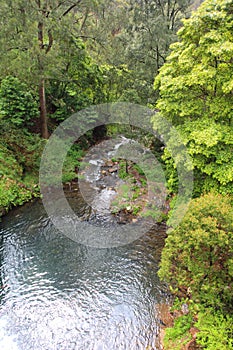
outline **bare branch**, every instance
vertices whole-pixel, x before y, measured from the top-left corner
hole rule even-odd
[[[79,4],[80,4],[82,0],[80,0],[78,1],[69,7],[62,15],[62,17],[66,16],[69,12]]]
[[[85,25],[86,21],[88,17],[88,11],[86,11],[83,21],[81,25],[80,31],[81,33]]]

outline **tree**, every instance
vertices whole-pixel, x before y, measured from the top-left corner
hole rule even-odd
[[[189,15],[189,10],[190,0],[139,0],[130,0],[130,5],[128,10],[129,18],[125,34],[122,39],[126,48],[125,58],[129,63],[129,69],[133,69],[137,78],[135,86],[136,91],[141,91],[144,103],[151,103],[155,101],[155,97],[153,91],[153,84],[154,76],[158,74],[158,70],[164,63],[169,51],[170,44],[177,40],[176,32],[181,27],[181,18],[185,17]]]
[[[74,113],[91,105],[100,103],[105,101],[104,81],[102,69],[96,64],[87,52],[85,45],[81,39],[77,39],[71,38],[69,42],[63,44],[63,60],[65,64],[60,69],[60,77],[53,77],[47,85],[47,107],[49,115],[58,122],[65,120],[69,116]]]
[[[22,0],[8,1],[0,1],[1,17],[1,43],[2,51],[1,76],[4,77],[9,74],[18,76],[23,80],[30,81],[31,84],[36,84],[38,91],[40,111],[41,134],[44,138],[48,138],[46,94],[45,89],[47,82],[56,77],[56,79],[61,78],[61,70],[68,62],[64,62],[62,49],[64,43],[79,36],[79,26],[83,19],[84,9],[88,8],[91,1],[86,0],[68,1],[50,0],[52,1],[38,0],[32,0],[28,1]]]
[[[99,1],[96,5],[92,7],[92,16],[87,17],[86,24],[81,30],[87,39],[87,46],[99,63],[121,70],[121,67],[125,67],[128,71],[128,84],[125,80],[127,86],[126,93],[120,97],[130,101],[145,104],[155,100],[153,89],[153,82],[155,74],[164,62],[169,50],[169,45],[176,40],[176,32],[181,24],[180,19],[188,14],[188,10],[191,0],[165,0],[161,1],[155,0],[109,0],[105,1]]]
[[[184,25],[178,33],[180,41],[172,45],[172,51],[163,67],[155,80],[155,90],[159,89],[160,97],[157,106],[161,114],[172,122],[177,128],[183,137],[184,141],[193,160],[195,179],[195,194],[199,195],[202,191],[208,191],[213,188],[223,193],[233,193],[233,160],[232,156],[233,144],[233,61],[233,34],[232,30],[233,22],[232,12],[233,6],[232,1],[224,0],[213,1],[207,0],[200,7],[189,19],[183,21]],[[170,156],[167,151],[165,157],[167,162],[170,163]]]

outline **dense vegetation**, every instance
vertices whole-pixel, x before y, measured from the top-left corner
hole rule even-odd
[[[168,58],[167,62],[162,68],[159,75],[156,79],[155,87],[159,89],[161,97],[157,105],[163,116],[171,120],[182,135],[185,143],[193,160],[195,176],[195,196],[214,189],[222,193],[231,193],[233,189],[233,160],[232,156],[233,136],[232,130],[233,122],[232,89],[232,76],[233,72],[232,57],[233,53],[232,10],[232,3],[228,1],[208,1],[189,19],[184,21],[184,26],[179,32],[180,41],[172,45],[172,52]],[[169,163],[169,154],[166,154],[166,162]]]
[[[75,112],[93,104],[116,101],[127,101],[145,104],[155,102],[156,98],[153,89],[154,72],[162,65],[169,50],[170,43],[175,40],[181,18],[188,12],[189,0],[163,2],[151,1],[97,1],[92,0],[66,1],[28,1],[19,0],[15,1],[0,1],[1,20],[0,87],[1,155],[2,174],[0,187],[2,195],[0,204],[1,212],[8,210],[13,205],[21,204],[35,194],[34,190],[23,188],[27,195],[21,190],[25,180],[33,174],[32,186],[37,185],[38,166],[43,142],[38,136],[38,132],[46,140],[58,124]],[[75,174],[72,168],[82,154],[82,150],[89,146],[104,134],[104,128],[102,133],[89,132],[70,153],[65,168],[64,181],[70,180]],[[30,168],[24,159],[32,161]],[[10,184],[17,182],[17,190]],[[14,165],[21,171],[14,170]],[[168,2],[169,6],[165,12]],[[147,55],[149,49],[151,54]]]
[[[177,297],[174,308],[181,310],[173,328],[166,330],[165,349],[179,349],[193,339],[189,329],[195,328],[199,330],[194,341],[202,349],[229,349],[233,347],[232,312],[233,250],[233,213],[232,209],[233,181],[233,5],[231,0],[206,0],[189,18],[191,1],[187,0],[109,0],[49,1],[25,0],[7,1],[0,0],[1,23],[0,36],[0,192],[0,216],[13,206],[20,205],[36,196],[40,196],[38,185],[38,174],[41,154],[47,138],[60,123],[74,113],[88,106],[106,102],[123,101],[138,103],[155,109],[176,127],[183,139],[193,163],[194,179],[194,198],[184,219],[173,231],[169,231],[162,257],[159,275],[170,287],[172,293]],[[97,140],[114,131],[113,127],[91,130],[78,141],[68,154],[64,167],[63,181],[71,181],[76,175],[75,168],[84,151]],[[175,199],[178,183],[176,167],[183,162],[182,154],[174,161],[169,149],[150,139],[146,143],[162,163],[167,178],[169,197]],[[188,312],[181,312],[186,304]],[[181,18],[185,18],[181,29]],[[155,125],[159,120],[154,118]]]
[[[178,33],[180,41],[172,45],[171,52],[155,81],[155,88],[159,88],[160,96],[157,106],[163,116],[172,121],[181,134],[193,161],[194,173],[194,197],[200,197],[192,200],[187,213],[180,224],[168,234],[162,256],[159,274],[169,285],[173,294],[178,298],[175,306],[181,313],[175,321],[173,328],[167,330],[165,341],[166,349],[182,349],[185,343],[191,346],[198,345],[205,349],[231,349],[233,345],[232,311],[233,281],[233,213],[232,209],[233,173],[233,105],[232,82],[233,64],[232,60],[233,48],[233,1],[223,0],[214,1],[208,0],[188,19],[183,21],[184,25]],[[165,150],[163,157],[167,167],[167,172],[172,189],[176,190],[176,179],[175,164],[168,150]],[[197,327],[191,336],[192,327]]]

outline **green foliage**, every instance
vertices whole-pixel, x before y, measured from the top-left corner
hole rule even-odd
[[[103,73],[101,69],[91,58],[86,49],[85,45],[81,39],[73,40],[75,39],[71,39],[64,48],[65,50],[63,57],[68,63],[68,68],[65,64],[61,69],[61,72],[64,77],[62,80],[56,79],[51,80],[48,85],[46,90],[47,94],[47,100],[49,115],[58,122],[61,122],[74,113],[92,105],[105,102],[105,94]]]
[[[0,2],[1,19],[0,42],[1,49],[0,56],[0,77],[4,78],[8,75],[14,75],[34,88],[34,92],[37,97],[37,112],[40,106],[40,124],[43,137],[48,138],[47,125],[47,110],[50,115],[54,114],[55,120],[59,122],[68,116],[87,106],[97,103],[102,99],[101,80],[102,74],[97,64],[93,63],[85,48],[81,33],[85,16],[87,18],[94,0],[81,0],[71,5],[69,0],[61,1],[56,0],[50,1],[29,1],[15,0],[14,3],[8,0]],[[16,115],[15,123],[22,124],[22,117],[18,110],[19,108],[25,118],[30,118],[30,113],[25,114],[25,109],[20,100]]]
[[[211,350],[229,350],[233,348],[233,329],[232,327],[233,323],[233,319],[232,315],[224,315],[218,312],[211,310],[205,310],[205,312],[200,312],[198,316],[198,322],[194,325],[200,330],[197,334],[197,344],[201,345],[202,349]]]
[[[180,20],[188,11],[190,0],[167,1],[143,0],[138,1],[136,0],[107,0],[103,1],[97,1],[91,8],[92,16],[87,17],[83,31],[87,37],[87,47],[90,51],[92,56],[99,62],[104,69],[106,92],[107,101],[128,101],[145,105],[154,103],[156,99],[153,90],[153,77],[158,68],[163,64],[169,49],[169,44],[175,40],[177,28],[180,27]],[[93,45],[93,38],[95,38],[95,42]]]
[[[138,164],[134,164],[133,167],[138,173],[140,175],[144,176],[145,175],[144,172]]]
[[[133,209],[132,214],[136,216],[141,210],[143,208],[139,205],[137,206],[133,206],[132,211]]]
[[[123,183],[120,187],[120,190],[123,198],[127,200],[131,199],[129,197],[130,187],[126,182],[124,185]]]
[[[19,79],[12,76],[9,76],[2,80],[0,88],[0,113],[2,116],[13,124],[19,126],[25,126],[29,125],[30,120],[38,115],[38,107],[35,98],[29,90],[26,84],[22,83]]]
[[[141,185],[136,185],[137,181],[141,181],[142,177],[137,170],[138,170],[142,173],[141,168],[132,162],[124,160],[123,158],[118,161],[119,166],[118,175],[124,182],[118,187],[117,191],[117,195],[114,199],[111,204],[111,212],[116,213],[121,210],[125,210],[135,216],[139,214],[142,210],[145,205],[144,200],[144,194],[146,193],[145,188]],[[113,161],[117,161],[114,158]],[[127,166],[127,171],[125,170]],[[147,184],[145,181],[145,185]]]
[[[125,180],[123,179],[129,178],[129,174],[127,170],[128,165],[126,160],[120,160],[119,165],[118,175],[120,179]]]
[[[2,119],[0,122],[0,134],[1,138],[0,145],[0,216],[7,211],[13,206],[20,205],[34,197],[40,197],[38,185],[38,174],[40,158],[43,149],[44,143],[37,135],[30,134],[29,132],[24,129],[19,129],[10,122]]]
[[[23,172],[22,166],[18,163],[15,157],[13,152],[8,149],[2,144],[0,144],[0,177],[6,176],[10,178],[14,178],[14,176],[17,176],[21,177]]]
[[[156,205],[149,205],[149,206],[147,205],[144,210],[142,214],[143,217],[146,217],[151,218],[158,221],[158,222],[160,221],[159,217],[160,217],[161,212]]]
[[[83,156],[84,155],[84,151],[80,149],[78,145],[73,145],[71,149],[69,151],[67,155],[63,165],[62,182],[67,182],[75,179],[78,178],[78,175],[76,171],[75,170],[79,165],[80,164],[80,160]]]
[[[106,102],[127,101],[125,102],[131,101],[129,102],[140,103],[141,101],[136,90],[132,89],[132,86],[134,82],[134,76],[132,71],[128,69],[128,67],[124,64],[116,66],[114,65],[104,64],[100,67],[103,75],[103,81],[102,79],[103,87],[103,91],[104,95],[102,98],[104,97]]]
[[[125,53],[126,59],[129,63],[129,68],[133,70],[134,74],[134,89],[140,97],[143,104],[153,103],[157,97],[153,92],[153,77],[164,63],[169,51],[170,44],[176,40],[176,33],[181,24],[181,19],[188,13],[188,9],[190,2],[189,0],[168,1],[144,0],[140,1],[134,0],[131,2],[128,14],[128,22],[126,28],[126,33],[122,37],[127,48]]]
[[[159,74],[155,80],[155,89],[159,90],[160,96],[157,106],[163,116],[173,123],[181,135],[190,155],[193,160],[195,179],[195,196],[214,189],[222,193],[233,193],[233,160],[232,156],[233,138],[233,107],[232,86],[233,64],[232,60],[233,50],[233,39],[232,28],[233,24],[232,13],[232,2],[228,0],[211,1],[207,0],[200,7],[197,12],[192,15],[190,19],[183,21],[184,25],[178,33],[180,41],[172,45],[172,51],[165,64],[161,69]],[[168,168],[170,186],[175,192],[177,183],[176,175],[173,171],[169,153],[164,157]]]
[[[233,277],[233,208],[230,198],[210,193],[199,198],[191,201],[190,207],[183,220],[178,227],[169,233],[167,238],[165,247],[162,253],[162,258],[159,272],[159,276],[169,284],[175,293],[180,294],[190,295],[194,301],[220,308],[229,308],[233,301],[232,297]]]
[[[133,192],[132,197],[132,199],[133,201],[137,199],[141,194],[141,188],[139,186],[135,185],[134,185],[131,187]]]
[[[28,173],[37,174],[39,169],[40,161],[40,157],[44,147],[45,141],[41,139],[38,135],[29,133],[26,129],[16,127],[9,122],[4,120],[0,120],[0,131],[1,141],[0,145],[6,149],[7,153],[6,157],[13,156],[18,164],[18,166],[22,167],[22,174]],[[9,166],[8,170],[6,169],[3,171],[11,171]],[[18,175],[18,172],[15,174]]]
[[[16,206],[21,205],[35,197],[39,197],[40,195],[38,187],[35,183],[36,178],[35,180],[34,178],[34,183],[26,184],[25,185],[25,181],[20,182],[19,179],[15,180],[11,180],[10,178],[2,177],[0,180],[0,216],[9,210],[12,206]]]
[[[193,322],[193,318],[191,314],[187,314],[189,315],[183,315],[175,319],[174,324],[174,326],[166,329],[166,332],[164,340],[164,344],[166,349],[171,349],[171,345],[172,346],[172,350],[180,350],[183,344],[187,343],[191,338],[191,336],[189,333],[189,331]]]

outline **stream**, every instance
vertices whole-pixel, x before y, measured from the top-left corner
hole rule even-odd
[[[130,244],[102,249],[88,246],[75,242],[58,231],[47,216],[41,201],[37,201],[13,210],[1,222],[0,239],[0,350],[7,350],[148,350],[160,350],[159,335],[161,321],[159,309],[169,299],[165,286],[158,280],[157,271],[166,232],[165,225],[155,225],[145,234]],[[80,217],[91,216],[90,220],[95,220],[95,224],[112,226],[117,225],[107,212],[112,189],[101,185],[101,192],[96,185],[99,170],[87,173],[85,179],[95,187],[101,201],[95,195],[90,201],[96,204],[96,209],[102,215],[91,215],[82,190],[71,188],[65,195]],[[99,163],[92,157],[87,162],[95,166]],[[91,174],[96,174],[91,180]],[[89,191],[84,191],[86,196]]]

